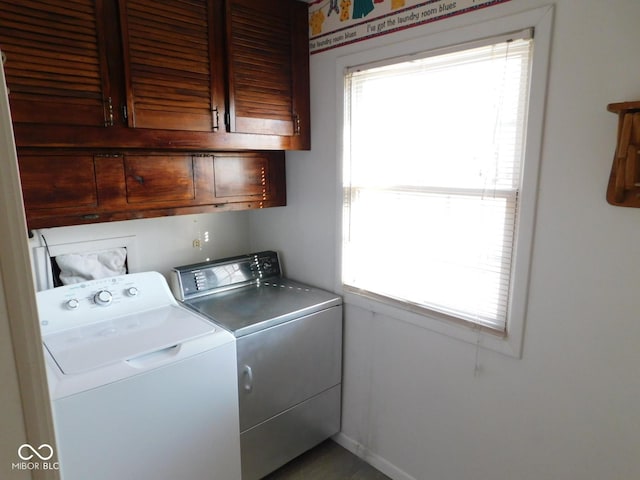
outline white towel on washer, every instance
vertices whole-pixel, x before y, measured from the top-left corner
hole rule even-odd
[[[60,279],[64,285],[79,283],[84,281],[126,274],[126,248],[122,247],[113,249],[95,252],[85,253],[60,255],[55,258],[60,270]]]

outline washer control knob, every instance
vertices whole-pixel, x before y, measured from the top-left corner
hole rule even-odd
[[[132,286],[132,287],[127,288],[126,291],[127,296],[132,297],[134,297],[138,295],[139,291],[137,288]]]
[[[79,300],[75,298],[73,298],[68,300],[67,300],[65,304],[67,309],[72,310],[78,309],[80,304]]]
[[[107,306],[112,303],[113,297],[112,293],[107,290],[101,290],[94,295],[94,300],[96,304],[103,306]]]

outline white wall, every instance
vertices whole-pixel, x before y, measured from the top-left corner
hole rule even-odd
[[[477,353],[473,345],[348,305],[345,315],[343,433],[339,440],[397,479],[440,480],[574,480],[624,480],[640,477],[640,335],[638,281],[640,264],[640,210],[608,206],[604,198],[615,145],[617,117],[605,110],[608,102],[640,100],[640,63],[638,59],[640,4],[637,0],[556,0],[533,259],[523,355],[519,360],[483,349]],[[251,213],[251,231],[259,234],[251,247],[282,249],[289,276],[332,289],[336,280],[337,172],[336,122],[340,111],[336,102],[336,63],[341,56],[550,4],[542,0],[514,0],[501,5],[319,54],[311,57],[312,97],[312,151],[287,154],[288,207]],[[476,359],[482,369],[474,376]]]
[[[44,246],[43,235],[48,245],[54,245],[90,241],[118,237],[135,236],[136,259],[137,271],[155,270],[165,275],[174,267],[181,265],[246,253],[250,250],[248,234],[249,228],[247,212],[221,212],[223,213],[187,215],[104,223],[88,225],[50,228],[34,230],[34,237],[30,242],[32,247]],[[201,248],[194,247],[194,240],[199,240]]]

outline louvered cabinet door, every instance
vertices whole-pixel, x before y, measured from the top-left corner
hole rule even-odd
[[[215,131],[224,115],[224,93],[222,63],[220,42],[215,42],[216,25],[222,21],[218,0],[119,0],[121,29],[124,52],[124,67],[129,127],[178,130]]]
[[[286,136],[303,135],[308,137],[309,123],[308,24],[306,3],[288,0],[226,0],[227,52],[228,56],[230,131],[235,132],[282,135]]]
[[[6,55],[5,71],[10,92],[10,99],[13,121],[20,123],[103,126],[111,121],[111,111],[109,107],[110,90],[103,34],[96,19],[101,17],[103,10],[103,0],[67,0],[63,1],[21,0],[1,0],[0,5],[0,47]]]

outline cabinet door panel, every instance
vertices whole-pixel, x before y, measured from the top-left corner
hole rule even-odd
[[[279,0],[271,0],[259,2],[247,0],[227,0],[227,25],[231,131],[237,132],[288,135],[293,135],[295,130],[295,115],[293,101],[292,58],[292,31],[290,7]]]
[[[94,162],[93,156],[72,156],[20,155],[19,160],[22,188],[26,211],[42,209],[57,209],[69,207],[77,208],[88,207],[94,207],[98,204]]]
[[[195,198],[195,189],[193,157],[189,155],[162,155],[144,156],[126,155],[124,159],[126,191],[127,200],[128,204],[137,203],[180,202],[191,203]]]
[[[215,75],[222,75],[217,69],[217,60],[212,40],[215,29],[215,1],[193,0],[186,2],[175,0],[167,0],[160,2],[149,0],[120,0],[121,29],[123,37],[125,78],[130,127],[142,128],[211,131],[216,129],[219,115],[220,87]]]
[[[253,154],[237,155],[216,155],[214,160],[215,194],[216,198],[232,200],[262,200],[267,198],[269,193],[268,162],[266,157]]]
[[[108,102],[110,91],[102,30],[96,21],[103,9],[103,0],[71,0],[63,4],[36,0],[3,0],[1,7],[0,44],[7,57],[5,67],[14,122],[33,123],[44,123],[58,125],[82,125],[101,126],[110,121]]]

